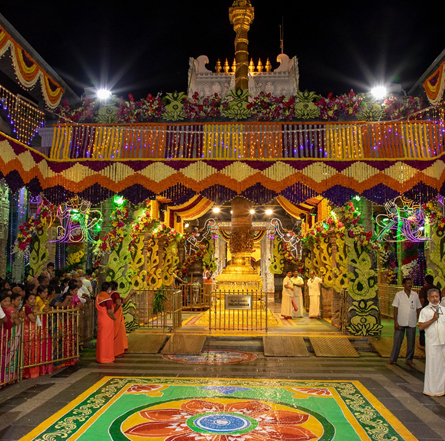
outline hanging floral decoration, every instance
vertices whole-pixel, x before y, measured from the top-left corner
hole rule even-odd
[[[168,226],[163,223],[158,223],[153,227],[152,234],[152,238],[157,239],[164,237],[165,239],[165,247],[173,241],[179,242],[184,240],[184,236],[180,233],[174,229]]]
[[[37,212],[26,222],[19,226],[19,231],[14,248],[14,252],[22,251],[26,251],[30,244],[33,236],[41,232],[45,226],[48,227],[53,221],[57,207],[49,202],[45,199],[42,199],[37,209]]]
[[[148,231],[148,229],[151,225],[153,221],[151,218],[151,209],[148,205],[139,217],[132,225],[132,229],[130,235],[130,242],[129,246],[130,252],[135,245],[138,235],[143,232]]]
[[[379,253],[381,261],[381,264],[386,282],[386,283],[391,284],[396,284],[397,280],[397,258],[396,254],[395,245],[393,242],[379,242]]]
[[[197,242],[195,246],[195,248],[191,253],[187,254],[182,265],[182,271],[184,272],[188,270],[192,265],[205,256],[207,248],[205,243],[201,242]]]
[[[127,233],[125,229],[129,215],[128,203],[126,201],[125,204],[114,209],[111,214],[110,217],[111,230],[101,239],[96,242],[93,249],[93,253],[95,260],[95,266],[99,266],[101,258],[107,253],[111,253],[124,239]]]
[[[417,243],[409,242],[403,242],[403,255],[401,271],[403,277],[410,277],[413,281],[415,280],[419,270],[419,255],[420,251],[419,247]]]
[[[349,202],[343,206],[342,211],[344,221],[344,225],[347,232],[347,237],[354,240],[359,244],[361,248],[368,252],[372,250],[378,250],[379,246],[372,232],[365,232],[363,228],[359,223],[360,219],[360,213],[354,206],[353,202]]]

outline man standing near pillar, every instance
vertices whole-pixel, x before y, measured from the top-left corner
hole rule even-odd
[[[396,293],[392,306],[394,307],[394,341],[389,364],[396,364],[400,351],[401,346],[406,332],[407,338],[406,364],[412,368],[414,365],[413,360],[414,356],[417,321],[421,307],[422,307],[417,293],[411,290],[413,282],[411,278],[407,277],[402,280],[403,290]]]
[[[291,281],[294,287],[294,295],[293,299],[298,309],[295,313],[295,316],[301,318],[303,317],[305,312],[303,304],[303,299],[302,290],[304,287],[304,282],[298,271],[294,271]]]

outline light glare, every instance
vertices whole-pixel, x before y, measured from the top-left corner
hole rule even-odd
[[[272,215],[273,214],[273,210],[271,209],[266,209],[265,213],[267,214],[265,215]]]
[[[386,87],[384,86],[375,86],[371,91],[371,93],[375,99],[380,100],[384,99],[386,96],[388,92]]]
[[[219,213],[220,212],[220,208],[218,207],[214,207],[212,211],[215,213]]]
[[[97,92],[97,96],[99,100],[104,100],[108,99],[111,95],[111,91],[106,89],[98,89]]]

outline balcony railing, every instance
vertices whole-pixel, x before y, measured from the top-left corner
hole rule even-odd
[[[409,122],[385,122],[369,123],[365,122],[305,123],[259,122],[173,124],[159,123],[145,123],[130,125],[101,125],[97,124],[73,125],[60,125],[54,128],[50,153],[50,159],[60,161],[85,159],[129,161],[134,160],[173,159],[220,159],[224,160],[251,159],[315,159],[338,160],[375,159],[431,159],[444,153],[444,140],[445,130],[443,121],[411,121]]]

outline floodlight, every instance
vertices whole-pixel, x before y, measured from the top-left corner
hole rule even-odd
[[[220,208],[218,207],[214,207],[212,211],[214,212],[212,213],[219,213],[220,212]]]
[[[102,89],[98,89],[96,93],[98,99],[100,100],[104,100],[108,99],[111,95],[111,91],[103,88]]]
[[[254,209],[250,209],[249,212],[251,215],[255,214],[255,210]]]
[[[377,86],[372,89],[371,88],[371,93],[376,100],[381,100],[385,98],[387,96],[388,92],[387,88],[384,86]]]
[[[273,210],[271,209],[266,209],[265,213],[267,214],[265,215],[272,215],[273,214]]]

